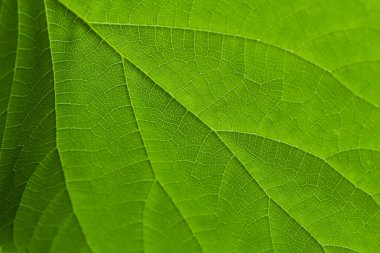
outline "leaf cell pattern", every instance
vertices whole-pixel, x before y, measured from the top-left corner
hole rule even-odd
[[[380,252],[380,110],[379,89],[380,55],[380,6],[377,0],[349,1],[262,0],[254,1],[154,0],[109,1],[97,0],[80,1],[68,0],[0,0],[0,7],[0,142],[0,248],[6,252],[349,252]]]

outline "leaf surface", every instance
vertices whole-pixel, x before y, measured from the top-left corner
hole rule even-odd
[[[0,9],[9,8],[18,13],[18,21],[4,18],[5,29],[16,29],[17,38],[9,36],[4,42],[9,46],[0,52],[8,64],[1,71],[2,107],[4,122],[0,160],[0,185],[1,245],[6,251],[33,252],[374,252],[380,251],[380,167],[380,118],[378,77],[380,52],[379,41],[380,7],[376,1],[347,2],[343,11],[341,1],[191,1],[101,1],[43,0],[14,2],[2,0]],[[17,40],[17,55],[11,53]]]

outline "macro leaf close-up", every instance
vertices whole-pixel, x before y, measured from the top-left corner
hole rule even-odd
[[[318,252],[335,253],[380,253],[380,0],[0,0],[0,252],[21,253],[68,252],[121,253],[135,252],[274,253]]]

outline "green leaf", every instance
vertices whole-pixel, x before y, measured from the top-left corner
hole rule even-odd
[[[4,252],[329,252],[380,252],[380,90],[379,81],[380,63],[380,6],[376,0],[351,1],[335,0],[313,2],[304,0],[247,1],[103,0],[18,0],[1,0],[0,31],[1,45],[0,92],[0,244]]]
[[[0,74],[0,79],[1,83],[0,88],[0,149],[1,147],[2,139],[4,131],[7,114],[8,104],[12,83],[13,81],[17,42],[17,2],[8,0],[1,0],[0,3],[0,59],[1,63]]]

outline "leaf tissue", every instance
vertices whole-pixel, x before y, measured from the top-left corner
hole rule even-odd
[[[327,253],[380,252],[380,2],[375,0],[50,0],[0,0],[0,252],[51,252],[164,252],[222,252]]]

